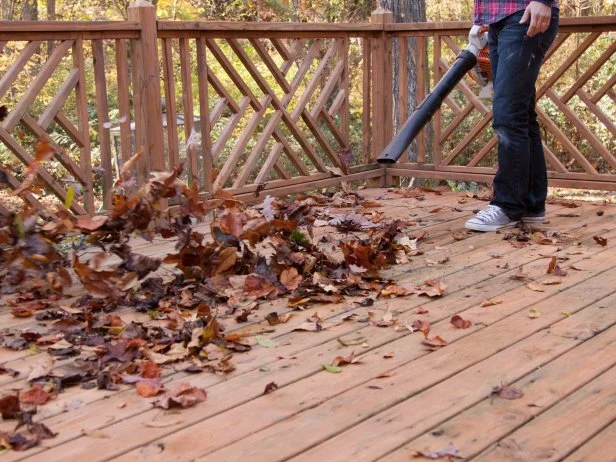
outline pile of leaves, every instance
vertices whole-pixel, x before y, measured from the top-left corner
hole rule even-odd
[[[134,384],[138,394],[148,398],[163,394],[152,404],[164,408],[172,406],[188,407],[206,399],[205,391],[185,383],[175,390],[165,390],[161,378],[168,367],[193,373],[207,371],[223,374],[233,371],[232,357],[235,353],[250,351],[252,342],[242,334],[227,331],[223,321],[244,322],[265,302],[286,296],[289,309],[302,309],[312,303],[337,303],[348,297],[391,297],[413,294],[441,296],[445,287],[437,281],[401,286],[381,276],[382,270],[421,252],[418,247],[419,238],[406,235],[407,221],[386,219],[378,212],[331,215],[331,206],[346,208],[366,203],[360,194],[346,189],[333,195],[311,194],[298,195],[291,201],[267,196],[261,205],[250,207],[222,189],[203,200],[196,188],[181,182],[182,165],[171,172],[156,172],[139,188],[132,173],[143,154],[139,152],[125,164],[116,184],[112,210],[106,215],[76,217],[69,212],[70,202],[45,219],[35,210],[26,206],[22,213],[0,218],[0,290],[13,316],[37,320],[26,327],[0,330],[0,345],[13,350],[45,351],[55,360],[34,368],[27,379],[30,388],[0,398],[0,410],[5,419],[16,419],[19,427],[11,434],[0,433],[0,446],[17,450],[26,449],[55,434],[45,426],[31,421],[36,409],[70,386],[115,390],[123,384]],[[140,254],[131,249],[131,238],[136,236],[151,241],[162,238],[175,240],[175,250],[161,259]],[[315,238],[313,230],[324,221],[347,235],[348,239]],[[39,143],[35,163],[53,159],[53,151],[46,143]],[[123,321],[121,314],[135,310],[150,315],[142,321]],[[195,224],[209,219],[210,234],[195,230]],[[272,325],[285,321],[285,317],[271,312],[266,319]],[[27,193],[34,174],[27,177],[16,194]],[[320,319],[310,321],[304,330],[319,332]],[[168,200],[179,204],[171,214],[164,208]],[[81,293],[86,295],[70,298],[71,291]]]

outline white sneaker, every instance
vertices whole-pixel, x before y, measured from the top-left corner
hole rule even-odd
[[[509,218],[500,207],[493,205],[489,205],[486,209],[478,212],[475,217],[469,220],[465,224],[465,228],[477,231],[494,232],[500,229],[515,227],[519,222]]]

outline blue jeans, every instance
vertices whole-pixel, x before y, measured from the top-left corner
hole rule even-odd
[[[544,32],[529,38],[526,34],[530,23],[519,24],[524,11],[517,12],[489,26],[489,46],[492,76],[494,89],[493,102],[493,126],[498,136],[498,169],[494,179],[494,197],[490,204],[499,206],[512,220],[518,220],[522,215],[544,212],[547,193],[547,171],[535,106],[535,86],[542,62],[558,31],[559,19],[559,10],[553,7],[550,27]]]

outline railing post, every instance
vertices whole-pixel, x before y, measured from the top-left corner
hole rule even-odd
[[[128,19],[140,22],[141,27],[140,38],[131,42],[131,61],[133,84],[133,102],[135,122],[135,137],[136,149],[143,148],[144,152],[139,170],[139,180],[147,179],[150,170],[164,171],[166,167],[162,119],[162,112],[160,86],[160,66],[158,56],[156,10],[150,2],[145,0],[137,0],[128,7]]]
[[[391,138],[393,131],[392,109],[393,75],[392,50],[391,37],[386,32],[386,25],[393,22],[393,16],[390,11],[380,8],[371,13],[371,23],[382,26],[382,30],[371,40],[372,46],[372,118],[372,143],[371,162],[375,162],[378,157]],[[370,186],[377,186],[375,183]]]

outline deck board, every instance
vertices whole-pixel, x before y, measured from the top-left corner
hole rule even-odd
[[[605,308],[615,306],[616,252],[611,244],[616,237],[616,207],[585,203],[575,210],[558,203],[548,205],[548,222],[539,228],[574,235],[557,245],[530,245],[516,249],[499,234],[469,234],[464,240],[455,240],[451,233],[463,231],[464,220],[486,203],[454,193],[426,193],[424,201],[399,197],[378,189],[361,192],[369,199],[379,198],[384,215],[415,220],[413,230],[429,232],[423,243],[424,254],[384,272],[398,282],[437,279],[447,284],[445,297],[433,299],[415,296],[377,300],[371,308],[349,303],[308,307],[267,335],[280,344],[275,350],[256,347],[250,352],[233,357],[237,370],[225,377],[211,374],[190,375],[170,368],[163,372],[168,389],[185,380],[208,390],[207,402],[179,412],[165,412],[151,407],[150,400],[140,397],[128,386],[116,392],[71,388],[39,411],[39,417],[59,435],[26,452],[5,454],[6,461],[46,458],[50,460],[241,460],[268,461],[325,457],[338,460],[408,460],[410,451],[420,448],[440,449],[451,441],[464,454],[475,455],[518,432],[552,410],[610,372],[614,362],[616,312]],[[390,309],[399,326],[420,318],[432,324],[431,336],[440,335],[450,343],[434,353],[421,346],[422,335],[405,329],[381,328],[342,319],[349,314],[381,316]],[[543,285],[544,292],[531,291],[523,281],[510,279],[521,267],[536,284],[554,277],[544,273],[552,254],[568,258],[560,264],[569,272],[558,285]],[[616,416],[613,405],[593,427],[589,427],[559,453],[563,457],[585,444],[602,447],[600,433]],[[291,312],[283,299],[263,304],[247,324],[228,323],[228,329],[256,334],[270,328],[262,319],[269,311]],[[492,387],[501,381],[518,383],[526,391],[524,400],[493,403],[487,398]],[[41,361],[43,355],[30,356],[21,352],[2,352],[1,363],[26,373]],[[340,374],[326,373],[321,365],[355,349],[362,363],[345,366]],[[293,332],[294,328],[316,312],[329,328],[319,333]],[[138,253],[163,256],[173,248],[173,240],[151,244],[135,241]],[[470,329],[455,329],[448,321],[456,313],[474,322]],[[365,337],[367,346],[343,347],[337,338]],[[1,376],[0,385],[4,390],[24,386],[23,380]],[[0,321],[25,328],[33,321],[13,318],[0,311]],[[583,372],[559,387],[552,387],[573,373],[564,365],[575,362]],[[490,414],[485,427],[469,425],[478,412]],[[541,408],[524,408],[526,401],[547,394]],[[281,388],[263,397],[265,385],[273,380]],[[609,239],[606,248],[597,245],[592,237],[599,234]],[[127,308],[119,311],[124,319],[141,319]],[[503,303],[489,307],[480,306],[485,299],[501,299]],[[595,403],[612,399],[608,386]],[[542,311],[539,319],[528,318],[530,307]],[[314,228],[318,236],[333,232],[331,228]],[[437,429],[449,429],[436,438],[431,432]],[[419,306],[428,309],[428,313],[417,315]],[[581,217],[559,216],[574,212]],[[490,436],[476,440],[489,429]],[[447,255],[448,262],[435,263]]]

